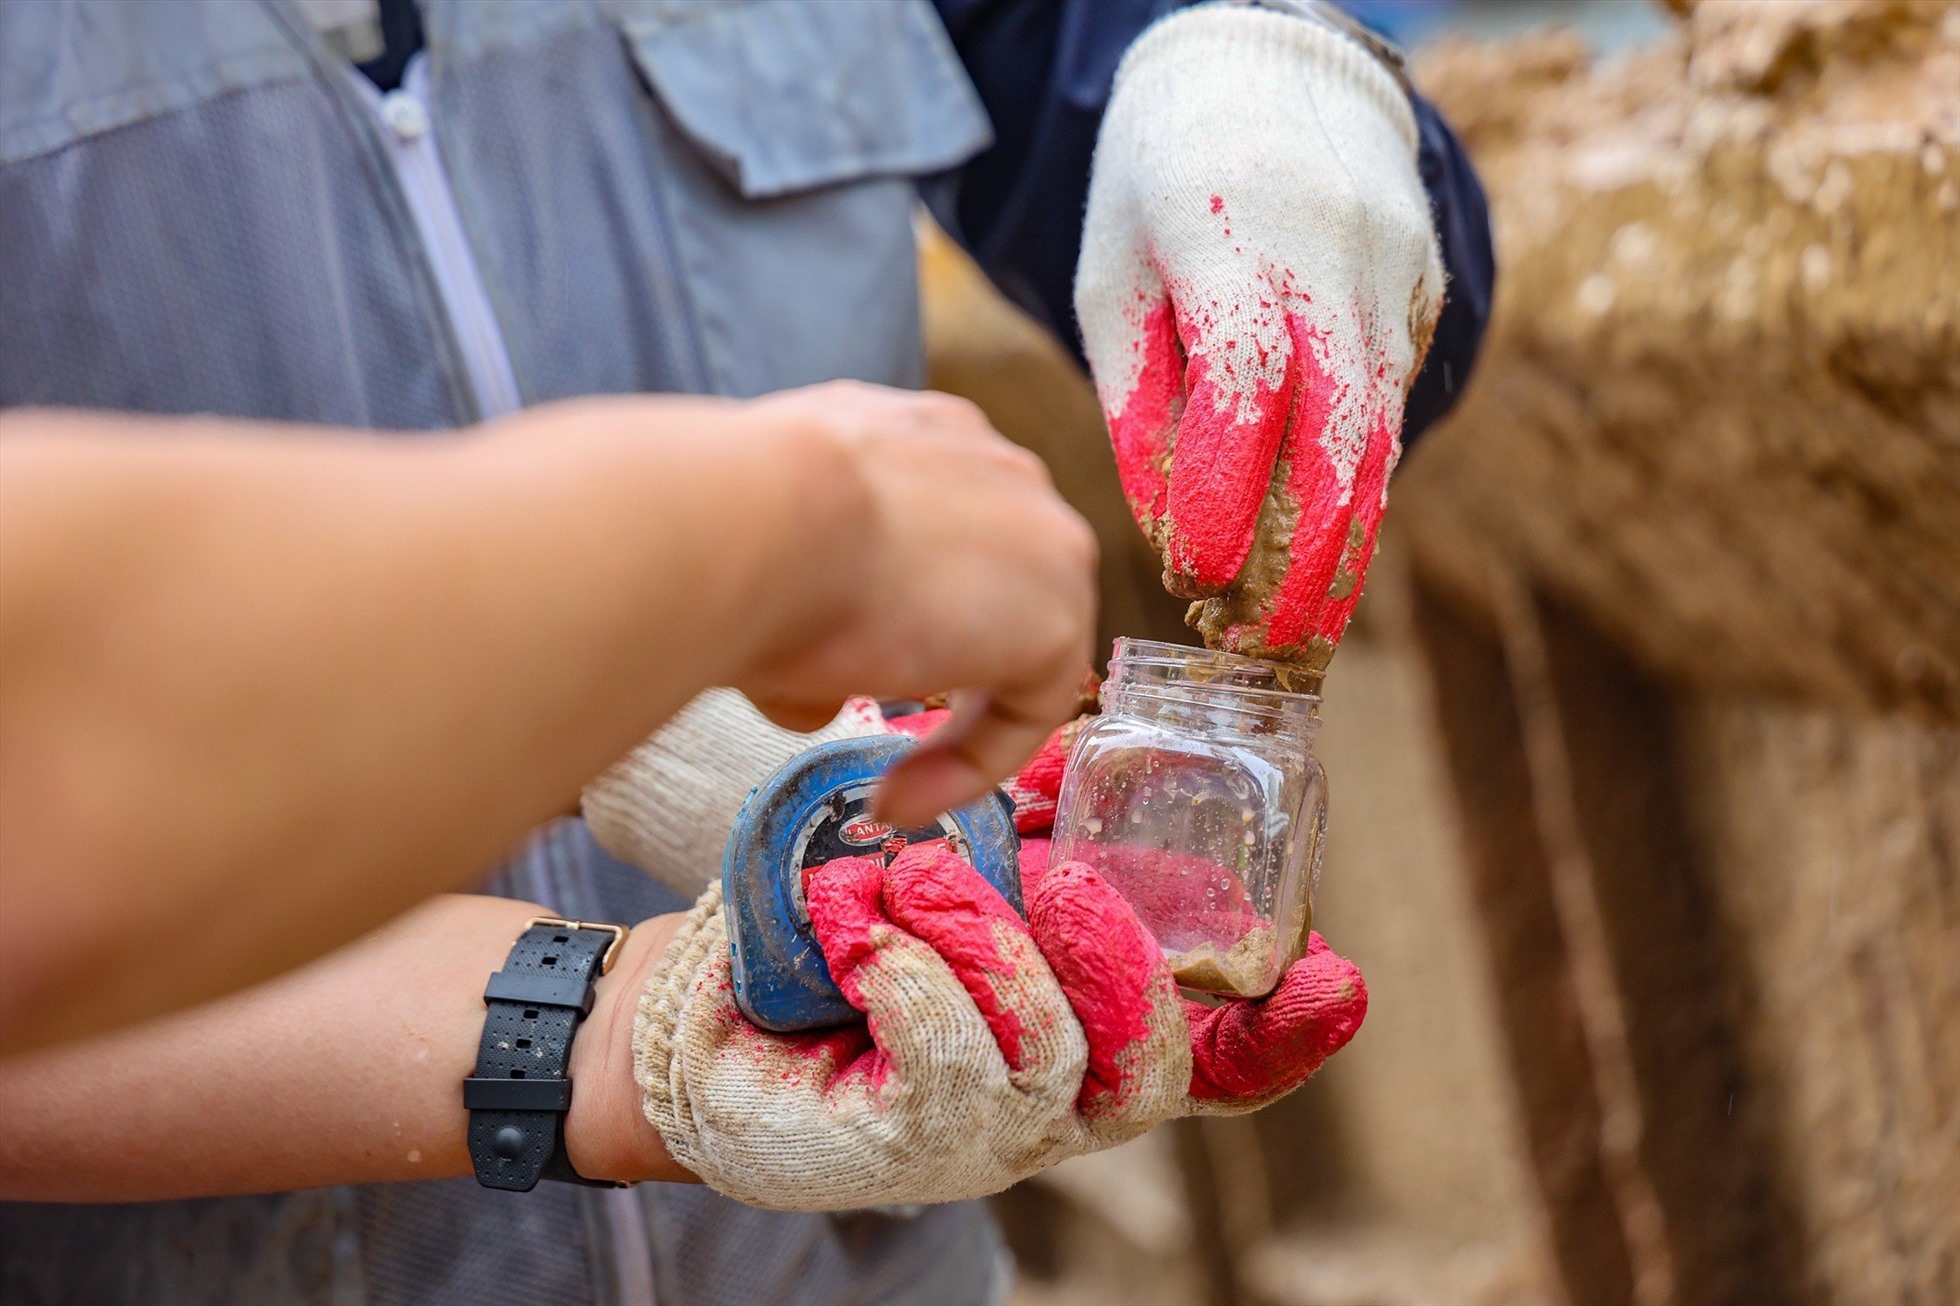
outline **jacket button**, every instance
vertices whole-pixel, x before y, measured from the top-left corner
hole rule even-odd
[[[406,91],[396,89],[385,96],[382,103],[382,116],[388,125],[401,140],[415,140],[430,131],[431,121],[428,112],[420,100]]]

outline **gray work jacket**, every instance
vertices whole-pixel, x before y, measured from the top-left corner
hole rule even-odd
[[[956,166],[988,143],[987,119],[932,9],[911,0],[694,3],[677,0],[424,0],[423,98],[475,279],[520,403],[605,392],[690,391],[742,396],[834,377],[917,383],[921,349],[912,220],[916,178]],[[463,425],[487,410],[469,345],[487,324],[459,320],[374,108],[290,0],[0,0],[0,402],[296,420],[413,431]],[[546,1185],[528,1196],[491,1192],[461,1181],[120,1207],[0,1206],[0,1302],[121,1302],[967,1302],[999,1295],[1001,1245],[983,1207],[967,1203],[905,1217],[756,1212],[702,1189],[655,1185],[619,1192]],[[495,887],[573,916],[630,921],[681,905],[567,821],[540,832],[499,874]]]

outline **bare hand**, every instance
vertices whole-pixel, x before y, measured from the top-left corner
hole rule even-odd
[[[830,720],[847,694],[913,698],[952,690],[954,714],[890,773],[879,801],[882,816],[901,824],[916,823],[977,796],[1028,757],[1073,711],[1092,647],[1096,546],[1090,527],[1058,496],[1040,459],[1000,437],[974,404],[949,396],[838,382],[772,396],[747,406],[753,418],[794,427],[844,455],[863,489],[867,539],[844,606],[823,629],[789,631],[739,687],[780,724],[802,729]]]

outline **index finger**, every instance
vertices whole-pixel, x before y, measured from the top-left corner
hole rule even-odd
[[[1024,694],[996,694],[983,691],[955,691],[952,715],[886,773],[873,803],[879,818],[900,826],[916,825],[980,797],[1014,772],[1072,713],[1080,678],[1075,676]]]

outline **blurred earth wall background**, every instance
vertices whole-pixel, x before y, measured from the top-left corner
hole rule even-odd
[[[1491,338],[1461,408],[1404,463],[1365,600],[1328,680],[1321,751],[1332,781],[1331,841],[1316,923],[1369,977],[1371,1014],[1358,1040],[1298,1095],[1253,1118],[1186,1123],[1053,1171],[999,1199],[1022,1270],[1022,1306],[1069,1303],[1928,1302],[1960,1300],[1960,7],[1935,0],[1758,0],[1430,5],[1388,2],[1367,11],[1417,46],[1416,78],[1463,134],[1491,191],[1502,272]],[[923,264],[932,384],[978,400],[1006,433],[1040,452],[1103,538],[1104,633],[1189,638],[1121,499],[1093,395],[1051,339],[997,297],[947,241],[928,238]],[[1574,28],[1516,30],[1548,16]]]

